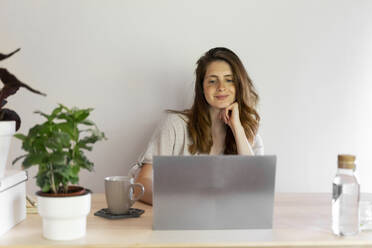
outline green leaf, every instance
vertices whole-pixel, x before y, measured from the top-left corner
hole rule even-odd
[[[68,134],[61,132],[54,132],[52,136],[48,137],[48,138],[45,142],[45,146],[51,149],[56,150],[61,150],[64,148],[69,148],[70,146],[70,138]]]
[[[93,168],[94,164],[90,161],[89,162],[88,158],[81,152],[75,155],[77,156],[73,159],[75,163],[76,164],[83,168],[88,169],[86,170],[91,171]]]
[[[60,107],[69,113],[72,111],[69,109],[69,108],[62,104],[58,104],[59,106]]]
[[[71,177],[70,180],[71,183],[74,184],[78,184],[79,180],[79,178],[77,177]]]
[[[80,167],[78,166],[72,166],[71,169],[72,175],[77,175],[79,173],[80,169]]]
[[[66,156],[68,156],[68,153],[66,152],[58,151],[60,152],[55,152],[49,156],[49,158],[48,162],[54,165],[59,165],[66,166]]]
[[[58,106],[60,107],[55,108],[50,116],[50,118],[48,120],[50,121],[54,119],[62,110],[63,109],[62,106]]]
[[[79,146],[79,147],[83,148],[87,147],[87,144],[93,144],[100,138],[94,135],[92,135],[90,136],[84,137],[83,139],[79,140],[78,144]]]
[[[38,137],[32,141],[30,149],[28,151],[32,152],[33,153],[45,153],[47,152],[45,144],[48,138],[46,137]]]
[[[51,187],[50,184],[43,184],[42,188],[42,192],[46,192],[45,193],[49,192]]]
[[[59,113],[61,114],[57,115],[56,119],[57,117],[57,119],[66,120],[70,122],[73,122],[74,120],[72,116],[70,115],[72,114],[66,113]]]
[[[41,188],[43,192],[49,192],[51,188],[51,187],[48,175],[47,176],[47,171],[39,170],[39,171],[36,177],[36,182],[37,186]]]
[[[53,164],[53,172],[55,175],[55,179],[59,182],[63,183],[67,182],[70,175],[70,170],[71,170],[70,166],[64,165]]]
[[[88,125],[88,126],[92,126],[95,124],[90,120],[87,119],[83,121],[82,120],[81,124]]]
[[[70,135],[71,138],[74,139],[76,138],[76,131],[74,126],[72,122],[65,122],[57,124],[56,124],[60,130]]]
[[[18,133],[14,135],[14,137],[23,141],[28,137],[23,134],[19,133]]]
[[[47,119],[49,119],[49,115],[46,114],[40,111],[34,111],[34,113],[39,114],[46,118]]]
[[[84,150],[92,151],[93,147],[85,145],[80,146],[81,149],[86,149]]]
[[[45,142],[45,146],[50,149],[55,150],[62,150],[63,148],[63,147],[60,143],[56,142],[56,141],[55,137],[51,137]]]
[[[40,130],[42,127],[42,126],[38,124],[36,125],[29,130],[28,135],[30,137],[38,135]]]
[[[81,122],[86,119],[89,116],[90,112],[94,109],[81,109],[83,110],[78,110],[74,111],[73,116],[76,122]]]
[[[64,148],[69,148],[70,146],[70,142],[71,142],[69,134],[61,132],[60,132],[56,134],[56,142],[60,143]]]
[[[37,165],[41,163],[43,158],[44,157],[40,154],[28,154],[26,158],[25,159],[22,164],[25,169],[26,169],[32,166],[33,165]]]
[[[100,140],[105,139],[106,139],[105,134],[102,132],[101,132],[96,128],[92,129],[83,130],[91,133],[91,135],[89,136],[87,136],[79,140],[79,144],[93,144]]]

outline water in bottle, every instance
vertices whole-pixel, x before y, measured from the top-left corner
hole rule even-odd
[[[333,233],[340,236],[353,235],[359,233],[359,208],[360,186],[357,179],[354,174],[355,168],[355,156],[349,155],[338,155],[338,170],[336,176],[333,181],[333,188],[332,211],[332,227]]]

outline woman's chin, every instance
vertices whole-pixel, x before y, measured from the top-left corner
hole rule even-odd
[[[223,109],[226,108],[231,105],[230,103],[226,102],[227,103],[222,103],[214,104],[212,107],[219,109]]]

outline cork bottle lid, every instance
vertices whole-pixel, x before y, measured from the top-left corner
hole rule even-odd
[[[340,154],[339,156],[338,154],[338,168],[349,169],[355,169],[355,161],[356,157],[353,155],[344,154]]]

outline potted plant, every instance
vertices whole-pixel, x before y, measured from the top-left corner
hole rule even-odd
[[[89,189],[85,189],[80,186],[73,185],[79,183],[79,173],[81,169],[85,169],[89,171],[93,171],[93,163],[84,155],[84,151],[91,151],[94,143],[103,139],[106,139],[104,133],[100,131],[94,123],[87,119],[93,108],[83,109],[74,108],[70,109],[60,103],[49,115],[38,111],[35,112],[46,118],[44,123],[36,125],[30,129],[27,135],[19,134],[15,134],[15,137],[22,140],[22,147],[27,153],[15,159],[13,165],[20,159],[24,158],[22,165],[26,169],[32,166],[38,166],[38,172],[36,176],[36,183],[42,189],[36,193],[38,204],[38,211],[43,219],[43,234],[45,238],[55,240],[68,240],[80,238],[85,235],[86,229],[86,217],[90,211],[91,193]]]
[[[12,135],[19,129],[21,124],[21,120],[19,116],[15,111],[3,107],[7,103],[6,98],[16,93],[21,86],[37,94],[44,95],[45,97],[45,94],[32,88],[19,80],[5,68],[0,68],[0,81],[5,85],[0,91],[0,178],[4,177],[6,164],[10,143]],[[10,57],[19,51],[21,49],[18,49],[8,54],[4,54],[0,53],[0,61],[4,60]]]

